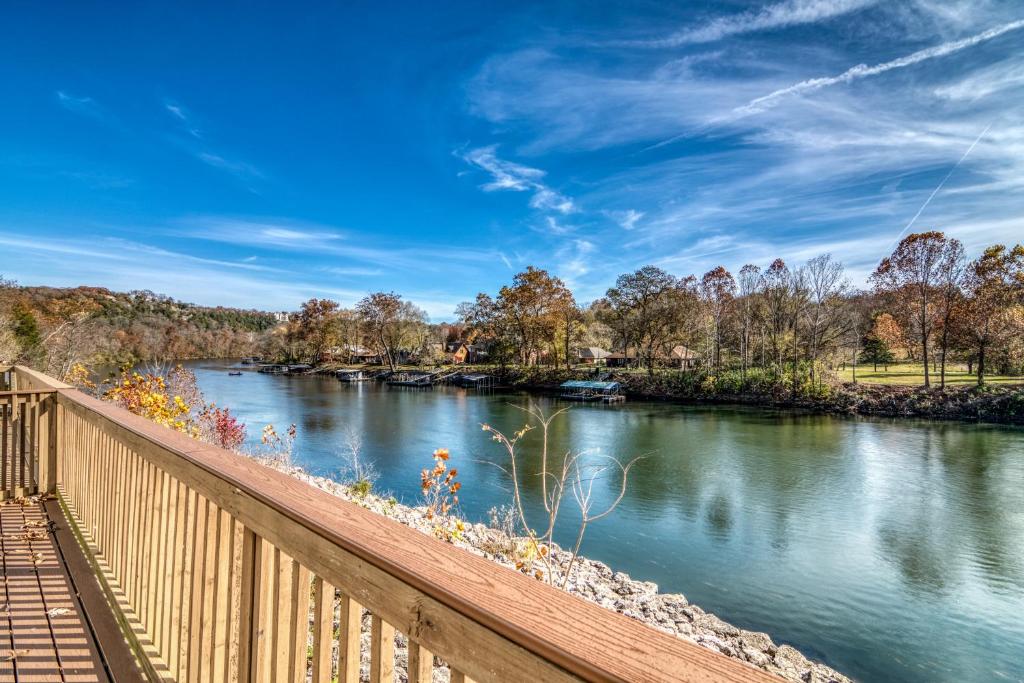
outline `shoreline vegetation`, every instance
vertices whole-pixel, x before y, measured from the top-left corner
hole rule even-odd
[[[657,585],[651,582],[639,581],[600,562],[581,556],[576,558],[564,589],[572,594],[667,633],[690,641],[796,683],[850,683],[851,679],[824,664],[807,658],[795,648],[786,644],[776,644],[766,633],[743,630],[688,602],[683,594],[660,593]],[[410,506],[361,487],[310,474],[301,468],[280,460],[257,458],[262,462],[317,488],[429,535],[437,536],[438,518],[431,514],[427,506]],[[461,526],[460,534],[446,536],[447,542],[516,571],[517,545],[529,541],[512,535],[494,525],[463,523],[454,516],[445,523]],[[562,585],[562,569],[570,565],[573,552],[552,544],[550,563],[535,565],[540,572],[553,571],[556,584]],[[407,665],[407,645],[401,636],[396,639],[397,673],[401,682]],[[368,666],[369,641],[364,627],[363,666]],[[441,674],[440,669],[435,675],[435,682]]]
[[[750,370],[744,380],[736,370],[715,376],[701,371],[658,371],[654,373],[609,370],[610,379],[620,383],[627,397],[644,400],[669,401],[690,404],[734,404],[766,408],[803,410],[821,414],[831,414],[966,421],[1016,425],[1024,425],[1024,384],[996,384],[957,386],[943,388],[895,384],[875,384],[846,382],[799,383],[794,393],[791,377]],[[554,395],[563,381],[593,379],[594,369],[561,369],[542,367],[499,367],[475,365],[452,368],[464,373],[488,373],[494,375],[499,386],[535,393]],[[324,364],[310,371],[315,374],[332,374],[343,369],[378,370],[380,366],[359,366],[339,364]]]

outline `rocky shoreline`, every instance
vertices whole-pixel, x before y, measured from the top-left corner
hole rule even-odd
[[[767,634],[742,630],[689,603],[683,595],[660,593],[655,583],[634,580],[602,563],[585,558],[579,558],[566,587],[568,592],[675,636],[685,639],[796,683],[848,683],[851,679],[820,663],[810,660],[792,646],[775,644]],[[433,534],[438,522],[427,519],[424,508],[405,505],[373,494],[357,495],[346,485],[324,477],[313,476],[295,465],[269,464],[315,487],[428,534]],[[515,540],[502,530],[483,524],[467,524],[452,544],[515,570],[515,561],[508,549],[515,547]],[[568,564],[571,553],[555,547],[551,554],[556,583],[561,584],[560,568]],[[400,636],[396,641],[399,679],[406,681],[406,645]],[[434,679],[439,683],[447,680],[447,670],[437,668]],[[368,634],[364,628],[364,650],[369,648]]]

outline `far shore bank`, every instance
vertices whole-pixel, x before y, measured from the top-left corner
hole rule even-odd
[[[606,369],[611,379],[620,383],[627,397],[641,400],[668,401],[690,404],[735,404],[767,408],[792,409],[821,413],[1024,425],[1024,385],[955,386],[944,389],[902,385],[827,383],[795,394],[783,381],[771,382],[727,382],[701,372],[657,371],[652,375],[643,372]],[[453,371],[488,373],[494,376],[500,386],[512,389],[554,395],[564,381],[594,378],[594,368],[559,369],[535,367],[454,366]],[[331,374],[340,369],[368,369],[381,370],[380,366],[357,366],[337,364],[326,364],[315,368],[314,373]]]

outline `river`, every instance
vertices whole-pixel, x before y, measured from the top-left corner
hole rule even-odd
[[[583,552],[639,579],[655,581],[663,591],[684,593],[690,601],[740,627],[761,631],[863,681],[1023,681],[1024,669],[1024,429],[997,426],[812,415],[760,409],[630,401],[619,405],[578,405],[552,426],[554,447],[624,457],[648,456],[634,468],[626,497],[613,515],[589,527]],[[257,440],[263,424],[298,425],[295,461],[314,474],[336,476],[342,467],[346,430],[355,429],[363,438],[363,458],[380,473],[375,487],[411,504],[418,501],[420,469],[430,466],[433,449],[446,446],[460,474],[463,517],[485,522],[488,510],[511,500],[507,476],[489,462],[503,463],[501,450],[479,427],[484,422],[510,432],[523,425],[525,414],[516,408],[532,400],[550,409],[556,402],[520,394],[487,394],[448,387],[429,390],[343,384],[331,378],[274,376],[251,372],[228,377],[225,362],[189,362],[208,400],[230,407],[249,427],[250,439]],[[541,504],[535,478],[526,484],[526,504],[535,512]],[[603,501],[615,494],[610,481],[596,491]],[[567,514],[560,541],[568,543],[573,520]],[[536,446],[535,433],[524,441],[524,453]]]

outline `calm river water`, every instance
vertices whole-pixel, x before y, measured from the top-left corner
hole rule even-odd
[[[555,447],[621,456],[650,455],[636,467],[620,510],[589,528],[584,554],[686,598],[739,627],[763,631],[862,681],[1024,681],[1024,430],[994,426],[805,415],[754,409],[633,402],[614,406],[577,405],[554,428]],[[419,473],[436,447],[448,447],[463,482],[462,505],[465,518],[483,522],[490,507],[510,501],[506,475],[484,461],[501,462],[501,451],[478,426],[485,422],[510,431],[522,425],[525,415],[514,407],[532,399],[519,394],[479,394],[453,388],[422,390],[344,384],[329,378],[226,374],[226,363],[192,363],[207,398],[230,408],[246,422],[253,439],[265,423],[298,425],[295,461],[318,475],[338,475],[346,428],[358,429],[364,440],[364,456],[381,474],[376,486],[411,504],[417,502]],[[535,482],[528,485],[528,504],[540,506]]]

